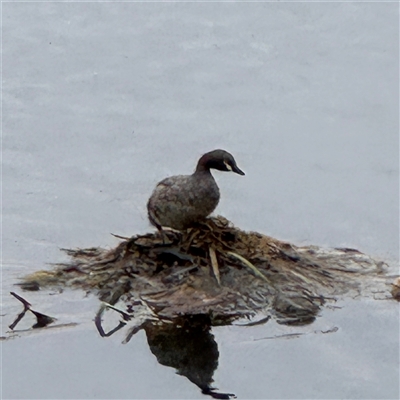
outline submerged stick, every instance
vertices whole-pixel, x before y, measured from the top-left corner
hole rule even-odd
[[[17,317],[14,321],[9,327],[13,331],[16,326],[22,319],[28,311],[35,315],[36,319],[37,319],[37,323],[32,326],[33,329],[38,328],[45,327],[50,324],[57,320],[55,318],[51,317],[38,312],[31,309],[31,304],[26,300],[14,292],[9,293],[22,303],[24,307],[24,309]]]
[[[18,300],[24,305],[24,310],[26,311],[30,309],[31,305],[29,302],[14,292],[10,292],[10,294],[16,298]]]
[[[131,314],[124,312],[126,311],[121,310],[118,308],[106,302],[102,302],[102,303],[105,307],[113,310],[119,313],[124,317],[122,318],[126,321],[128,321],[133,317]]]
[[[106,303],[102,303],[94,319],[95,325],[101,337],[108,337],[112,335],[123,327],[127,324],[124,314],[126,314],[122,311],[117,309],[110,305]],[[107,308],[109,307],[116,311],[120,313],[124,316],[124,321],[119,321],[119,324],[114,328],[108,332],[106,333],[103,328],[102,323],[102,315],[103,315],[106,308]]]

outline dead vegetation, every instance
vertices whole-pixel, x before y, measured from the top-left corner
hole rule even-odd
[[[252,317],[260,313],[271,316],[284,324],[303,324],[312,322],[325,302],[334,300],[339,296],[373,295],[377,292],[389,296],[390,287],[384,264],[352,249],[322,249],[318,247],[299,247],[253,232],[245,232],[233,227],[231,223],[222,217],[215,217],[184,232],[165,231],[168,241],[165,245],[157,233],[124,238],[116,248],[109,250],[98,248],[64,250],[71,258],[70,262],[56,265],[52,271],[40,271],[26,277],[21,285],[26,290],[37,290],[42,287],[70,287],[96,293],[107,306],[114,306],[121,300],[127,308],[121,314],[132,315],[142,320],[172,320],[180,316],[204,314],[209,316],[213,324],[228,323],[237,318]]]

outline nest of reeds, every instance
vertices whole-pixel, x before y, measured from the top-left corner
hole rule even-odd
[[[50,271],[40,271],[25,278],[22,287],[33,290],[43,287],[70,287],[96,293],[102,301],[111,307],[122,301],[129,315],[140,315],[142,320],[172,320],[183,316],[204,314],[209,316],[213,324],[228,323],[237,318],[250,317],[260,314],[275,317],[279,322],[289,324],[305,324],[313,321],[324,303],[345,294],[353,297],[362,294],[385,293],[389,289],[384,263],[376,261],[354,249],[322,249],[318,247],[300,247],[254,232],[245,232],[233,226],[227,219],[220,217],[210,218],[185,232],[165,231],[165,243],[158,233],[123,238],[118,246],[110,250],[99,248],[65,250],[71,258],[68,263],[58,264]]]

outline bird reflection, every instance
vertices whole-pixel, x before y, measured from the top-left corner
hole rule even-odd
[[[143,327],[146,333],[149,346],[151,351],[156,357],[159,363],[163,365],[175,368],[178,374],[186,377],[201,389],[202,393],[217,399],[227,399],[237,397],[233,394],[216,392],[216,389],[211,387],[213,380],[213,375],[218,366],[218,359],[219,355],[218,346],[211,332],[211,322],[209,317],[205,315],[192,315],[184,318],[180,318],[172,323],[159,325],[151,324],[147,324]]]

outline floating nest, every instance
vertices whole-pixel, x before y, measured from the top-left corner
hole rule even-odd
[[[39,271],[25,278],[21,285],[25,290],[38,290],[42,288],[75,288],[96,294],[102,302],[95,318],[95,324],[101,336],[110,336],[131,322],[123,343],[127,343],[142,328],[145,332],[150,349],[161,365],[172,367],[200,388],[202,393],[217,399],[229,399],[235,397],[233,393],[221,393],[212,386],[214,373],[218,365],[219,350],[211,331],[211,326],[230,323],[238,319],[249,319],[241,325],[261,324],[272,318],[283,324],[302,325],[313,322],[323,305],[345,296],[357,297],[400,298],[400,282],[399,277],[392,286],[393,277],[389,276],[387,265],[353,249],[324,249],[314,246],[300,247],[254,232],[245,232],[235,227],[223,217],[210,218],[185,232],[168,231],[161,237],[158,233],[122,238],[120,244],[111,250],[99,248],[64,250],[70,257],[69,263],[57,264],[49,271]],[[16,293],[10,293],[23,304],[24,309],[10,326],[12,331],[26,313],[33,313],[38,321],[33,327],[44,327],[54,322],[53,318],[33,310],[29,302]],[[119,322],[115,322],[114,312],[108,312],[109,318],[104,318],[106,310],[118,312]],[[102,324],[109,325],[110,319],[114,327],[106,333]]]
[[[169,321],[186,316],[207,315],[213,325],[226,324],[238,318],[257,318],[263,321],[272,317],[280,323],[291,324],[305,324],[313,321],[324,304],[341,296],[379,295],[385,297],[390,289],[386,265],[356,250],[347,248],[327,249],[312,246],[300,247],[254,232],[246,232],[234,227],[225,217],[210,218],[185,232],[165,231],[165,243],[158,233],[122,238],[118,246],[110,250],[99,248],[64,250],[71,258],[68,263],[58,264],[50,271],[40,271],[26,277],[21,285],[26,290],[37,290],[43,287],[64,287],[77,288],[94,293],[104,302],[104,308],[114,308],[126,318],[136,318],[140,321]]]

